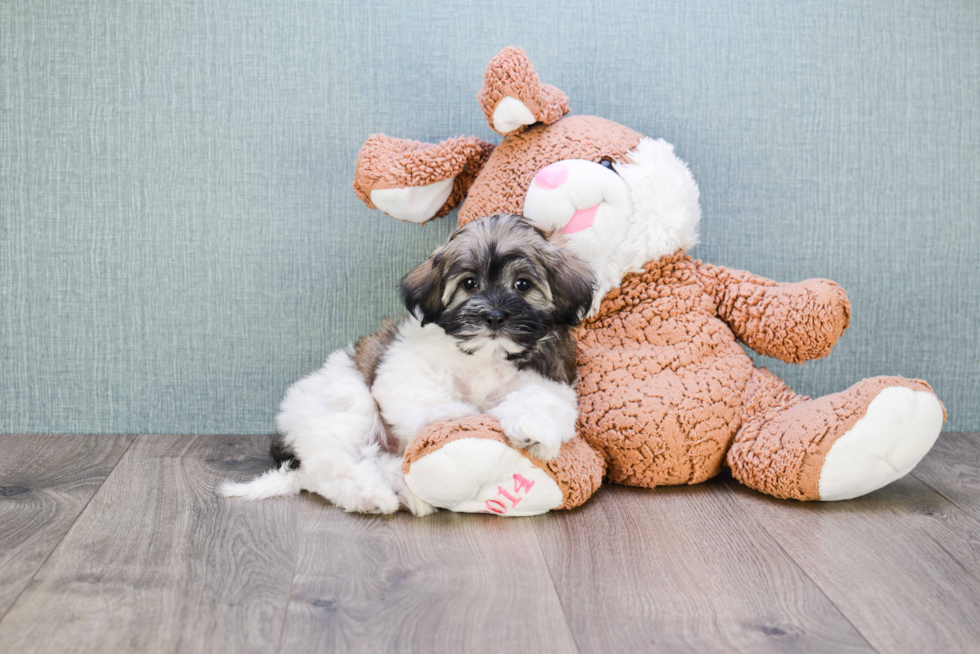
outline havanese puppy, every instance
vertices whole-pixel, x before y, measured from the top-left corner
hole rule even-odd
[[[349,512],[392,513],[402,504],[418,516],[435,510],[414,496],[401,479],[401,454],[417,432],[430,424],[485,413],[496,416],[511,444],[543,460],[551,460],[574,434],[577,415],[573,329],[593,303],[594,279],[588,267],[519,215],[500,214],[474,221],[456,230],[442,247],[402,279],[401,293],[410,316],[331,354],[321,370],[291,386],[281,406],[271,452],[277,467],[248,483],[225,483],[222,494],[253,499],[294,494],[303,489],[317,493]]]

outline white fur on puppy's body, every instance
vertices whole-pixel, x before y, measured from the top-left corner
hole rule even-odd
[[[351,348],[335,351],[320,370],[293,385],[286,394],[276,420],[279,432],[301,463],[299,469],[276,468],[247,483],[226,483],[220,491],[226,496],[253,499],[296,494],[302,490],[314,491],[346,510],[370,513],[394,513],[401,503],[418,516],[436,510],[416,497],[402,481],[400,455],[418,431],[432,423],[486,413],[496,416],[513,445],[547,461],[557,455],[561,445],[574,437],[578,398],[572,386],[556,382],[530,370],[521,371],[505,357],[517,347],[505,338],[469,343],[473,355],[461,351],[456,340],[435,324],[423,325],[413,316],[399,325],[397,335],[382,357],[371,389],[353,361]],[[385,437],[385,421],[397,440],[398,456],[381,450],[380,444]]]
[[[320,494],[345,510],[369,513],[392,513],[399,508],[397,492],[400,485],[400,460],[380,450],[384,427],[369,389],[352,359],[352,349],[346,348],[333,352],[322,368],[290,387],[281,405],[276,421],[278,431],[301,463],[298,469],[290,470],[283,466],[269,471],[251,482],[223,484],[221,491],[224,496],[257,499],[296,494],[305,489]]]
[[[399,335],[382,358],[372,390],[385,420],[398,440],[400,452],[421,428],[433,423],[487,413],[496,416],[513,445],[545,460],[555,458],[562,443],[574,437],[577,414],[576,391],[569,385],[556,382],[530,370],[519,371],[505,356],[517,347],[507,339],[485,340],[478,345],[468,344],[469,348],[478,347],[472,355],[461,351],[456,340],[433,323],[422,327],[417,319],[409,319],[400,326]]]

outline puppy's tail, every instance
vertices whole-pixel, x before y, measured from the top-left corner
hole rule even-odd
[[[274,497],[296,495],[301,491],[301,482],[297,470],[290,470],[285,465],[269,470],[250,482],[241,483],[229,481],[225,481],[218,490],[218,494],[227,497],[236,497],[251,500],[264,499]]]

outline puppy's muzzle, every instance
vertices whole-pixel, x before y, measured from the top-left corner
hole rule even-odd
[[[508,315],[501,310],[495,309],[493,310],[485,311],[481,313],[481,316],[486,325],[493,331],[499,330],[503,325]]]

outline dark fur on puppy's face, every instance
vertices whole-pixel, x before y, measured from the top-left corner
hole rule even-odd
[[[456,230],[447,243],[402,280],[401,291],[407,308],[425,324],[434,323],[458,340],[460,349],[471,355],[490,347],[515,362],[520,369],[529,368],[558,381],[571,382],[575,376],[574,345],[569,329],[579,324],[591,304],[596,282],[587,266],[564,249],[549,241],[546,235],[521,216],[509,214],[499,214],[474,221]]]

